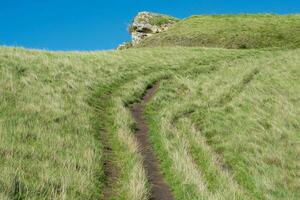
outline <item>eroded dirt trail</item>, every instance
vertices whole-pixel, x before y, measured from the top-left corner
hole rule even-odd
[[[173,196],[169,187],[164,180],[164,178],[159,168],[159,162],[155,155],[152,147],[148,137],[148,132],[149,132],[147,124],[145,118],[144,108],[146,103],[149,102],[159,87],[159,83],[156,83],[155,85],[147,90],[140,103],[133,104],[131,111],[137,125],[136,137],[139,143],[141,153],[144,159],[144,165],[149,181],[152,185],[150,199],[153,200],[174,200]]]

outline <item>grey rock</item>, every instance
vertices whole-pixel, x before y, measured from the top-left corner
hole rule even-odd
[[[155,34],[160,33],[166,30],[170,27],[176,22],[178,21],[178,19],[165,15],[148,12],[140,12],[134,19],[132,23],[129,28],[132,38],[132,42],[126,43],[121,44],[117,49],[121,50],[129,48],[135,46],[141,42],[143,40],[148,37],[150,37]]]
[[[137,44],[142,40],[153,35],[154,34],[162,32],[166,30],[171,26],[173,25],[176,20],[171,20],[172,19],[170,16],[170,20],[162,24],[152,24],[151,20],[154,18],[163,17],[165,17],[165,15],[147,12],[140,12],[134,19],[134,20],[130,28],[130,30],[132,37],[132,42],[133,46]]]

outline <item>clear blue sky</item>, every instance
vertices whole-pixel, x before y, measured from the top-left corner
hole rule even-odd
[[[131,39],[126,28],[138,11],[150,11],[168,14],[181,18],[187,17],[191,15],[202,14],[239,13],[276,13],[280,14],[295,13],[300,13],[300,0],[147,0],[44,0],[0,0],[0,45],[19,46],[30,48],[36,48],[54,50],[99,50],[115,48],[118,44]]]

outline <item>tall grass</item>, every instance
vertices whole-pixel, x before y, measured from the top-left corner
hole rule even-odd
[[[190,73],[181,75],[177,73],[175,80],[165,81],[156,97],[148,108],[149,120],[151,127],[151,137],[157,151],[162,163],[162,167],[169,183],[178,194],[176,199],[299,199],[299,176],[297,172],[300,166],[297,158],[300,149],[296,147],[299,142],[299,107],[298,98],[299,80],[295,77],[299,76],[299,50],[278,52],[270,52],[261,57],[243,59],[225,63],[220,63],[211,73]],[[199,173],[197,182],[189,181],[189,186],[183,181],[195,177],[195,172]],[[187,170],[183,173],[180,167],[183,162]],[[176,180],[182,175],[181,181]],[[190,164],[189,159],[195,162]]]
[[[37,199],[90,199],[101,198],[104,179],[103,170],[103,156],[101,140],[102,130],[95,124],[100,124],[105,118],[106,113],[99,114],[96,101],[104,101],[100,96],[95,96],[98,90],[108,85],[112,86],[109,90],[114,91],[118,81],[120,86],[141,76],[151,75],[153,71],[179,68],[187,63],[191,63],[211,58],[215,59],[224,51],[214,50],[209,51],[199,50],[208,56],[199,57],[199,51],[194,49],[175,49],[169,50],[165,49],[119,52],[79,53],[58,53],[34,51],[12,48],[0,47],[0,72],[1,76],[0,93],[1,103],[0,108],[1,160],[0,167],[2,171],[0,181],[1,198],[6,199],[10,198]],[[115,146],[117,156],[121,151],[139,158],[138,153],[132,151],[125,146],[121,147],[124,142],[121,138],[116,137]],[[125,158],[118,158],[121,166],[126,160],[131,162],[131,166],[139,168],[140,164],[140,159],[131,160],[125,156]],[[116,191],[116,196],[131,196],[136,191],[127,188],[121,191]],[[129,177],[119,184],[128,187],[127,180],[136,181],[141,181],[141,185],[145,185],[143,175],[134,179]],[[125,168],[123,174],[137,175],[132,172],[125,172],[133,168]],[[119,123],[113,116],[113,123],[109,125],[113,127]],[[114,103],[112,109],[116,108],[121,103]],[[119,132],[117,128],[110,130]],[[105,101],[104,106],[110,105]],[[233,51],[228,54],[234,55]],[[112,101],[117,98],[113,96]]]
[[[299,50],[280,50],[274,51],[209,49],[195,48],[175,48],[135,49],[118,52],[80,52],[59,53],[0,47],[0,172],[0,199],[102,199],[107,179],[104,173],[104,160],[109,159],[118,170],[117,179],[111,189],[113,199],[148,199],[150,186],[147,180],[134,134],[134,123],[128,107],[132,102],[138,101],[147,87],[157,80],[164,79],[158,92],[147,107],[147,117],[151,132],[151,139],[156,154],[161,161],[161,167],[176,199],[299,199],[299,133],[299,79]],[[112,157],[105,156],[104,145],[109,145],[112,150]]]

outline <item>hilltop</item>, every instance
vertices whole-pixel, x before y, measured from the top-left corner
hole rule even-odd
[[[231,48],[249,49],[250,48],[266,48],[271,47],[284,48],[300,48],[300,42],[299,36],[300,28],[300,14],[290,15],[260,14],[244,14],[242,15],[206,15],[194,16],[178,21],[167,30],[146,38],[139,43],[137,47],[159,47],[181,46],[208,47]]]

